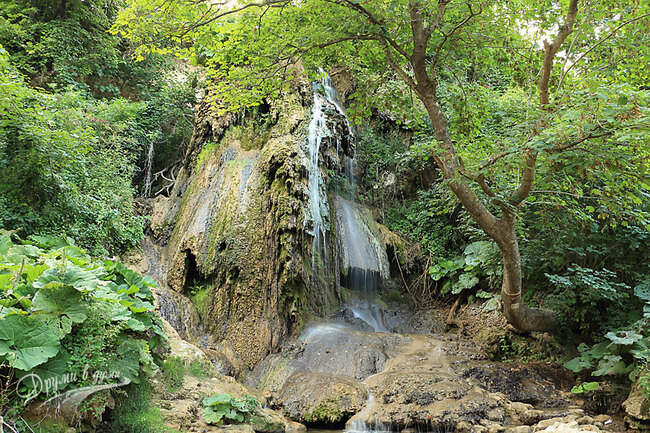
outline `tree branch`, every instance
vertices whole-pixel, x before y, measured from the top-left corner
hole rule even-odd
[[[385,54],[389,65],[407,85],[417,93],[418,89],[417,85],[413,79],[395,60],[392,55],[388,46],[388,42],[382,38],[380,41],[384,49]]]
[[[600,45],[611,37],[622,28],[629,24],[644,18],[650,16],[650,12],[631,19],[623,23],[610,32],[608,35],[599,41],[586,51],[573,63],[567,69],[561,76],[558,85],[557,89],[559,90],[566,76],[571,69],[575,66],[588,54]]]
[[[444,45],[453,34],[461,28],[474,17],[480,14],[482,12],[481,8],[478,12],[474,12],[470,3],[468,3],[468,8],[471,14],[468,16],[455,26],[449,33],[444,33],[441,29],[440,33],[443,35],[443,39],[437,47],[433,57],[432,63],[430,68],[432,72],[433,71],[438,62],[440,53]]]
[[[551,44],[546,39],[544,42],[544,57],[542,70],[542,74],[539,81],[538,86],[540,93],[540,103],[544,106],[549,104],[549,93],[548,88],[553,65],[553,61],[556,53],[564,41],[572,31],[578,11],[578,4],[579,0],[571,0],[569,6],[565,22],[560,28]]]
[[[559,153],[570,149],[590,139],[606,137],[607,136],[611,136],[613,132],[606,132],[596,135],[590,134],[582,138],[570,143],[551,149],[547,150],[547,152],[552,153]]]
[[[537,152],[529,149],[525,152],[524,159],[524,163],[525,165],[521,183],[519,187],[511,194],[510,201],[512,205],[517,206],[523,202],[529,196],[533,184],[535,173],[535,168],[537,157]]]

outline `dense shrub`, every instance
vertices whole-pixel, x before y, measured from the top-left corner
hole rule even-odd
[[[122,99],[96,100],[81,92],[68,92],[49,94],[32,89],[10,63],[7,55],[0,47],[0,81],[3,91],[0,96],[0,227],[7,229],[22,229],[25,234],[64,234],[73,238],[82,246],[97,254],[119,253],[137,244],[142,236],[143,218],[134,214],[132,202],[135,191],[132,187],[132,179],[142,185],[144,160],[149,145],[154,144],[156,150],[152,170],[157,170],[178,158],[191,130],[190,114],[193,95],[187,88],[170,84],[149,101],[133,102]]]
[[[3,392],[0,408],[5,419],[9,419],[23,408],[24,404],[35,397],[45,400],[66,391],[92,385],[122,385],[139,382],[143,374],[150,374],[158,369],[153,357],[164,350],[166,338],[159,318],[154,314],[153,296],[150,290],[155,284],[150,278],[141,276],[118,262],[93,259],[81,249],[60,238],[32,237],[28,241],[15,242],[6,231],[0,234],[0,385]],[[92,410],[92,416],[97,417],[104,411],[106,390],[104,394],[104,404],[91,404],[85,409]],[[37,380],[30,379],[33,375],[39,376]]]

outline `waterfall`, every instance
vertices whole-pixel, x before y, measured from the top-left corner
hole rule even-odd
[[[368,393],[368,398],[366,404],[362,410],[347,423],[344,433],[389,433],[392,431],[391,426],[377,420],[372,424],[368,424],[363,420],[367,414],[371,412],[375,404],[375,400],[368,386],[366,385]]]
[[[313,224],[313,231],[312,266],[315,262],[316,254],[325,250],[325,228],[323,222],[323,215],[327,213],[327,207],[322,176],[319,166],[320,152],[321,143],[324,136],[329,133],[326,122],[326,117],[323,112],[324,97],[315,90],[311,121],[309,125],[307,147],[309,154],[309,197],[310,211]]]
[[[345,112],[338,102],[337,94],[330,77],[325,74],[323,70],[319,68],[319,72],[323,78],[313,84],[313,99],[312,116],[309,126],[306,146],[309,157],[309,164],[308,168],[309,176],[308,188],[309,192],[310,215],[313,224],[312,267],[314,267],[317,253],[325,259],[327,246],[326,241],[326,233],[327,229],[324,222],[328,215],[328,207],[325,187],[321,172],[320,163],[321,146],[325,138],[335,142],[338,155],[342,139],[337,134],[335,130],[330,129],[328,123],[329,117],[327,109],[332,108],[342,116],[346,125],[348,133],[351,129]]]
[[[353,155],[342,155],[341,145],[346,139],[348,144],[353,142],[350,123],[343,108],[339,102],[331,79],[323,70],[319,69],[321,79],[313,84],[314,94],[313,98],[312,117],[309,125],[306,148],[309,159],[308,173],[309,203],[311,220],[313,224],[312,265],[312,273],[316,271],[317,256],[322,257],[326,270],[327,244],[326,238],[327,230],[325,223],[329,216],[329,208],[324,181],[321,170],[323,163],[321,159],[324,150],[322,146],[336,147],[336,154],[341,160],[341,170],[354,191],[356,162]],[[347,306],[355,317],[366,323],[376,332],[387,332],[383,319],[382,311],[375,302],[376,294],[380,287],[382,277],[388,277],[389,271],[388,259],[383,246],[369,227],[370,221],[365,221],[360,206],[337,195],[332,206],[335,210],[338,241],[341,252],[339,259],[344,271],[342,284],[352,291],[355,300]],[[336,120],[344,122],[344,130],[349,136],[341,137],[336,127]]]
[[[145,175],[143,191],[143,197],[150,197],[151,193],[152,181],[152,171],[154,152],[154,144],[153,140],[149,140],[149,145],[144,167]]]
[[[347,306],[354,316],[367,324],[376,332],[389,332],[384,323],[383,311],[376,301],[376,297],[381,287],[381,280],[389,276],[389,266],[387,254],[376,233],[371,230],[370,225],[372,221],[368,214],[364,216],[363,208],[356,204],[341,197],[336,197],[334,204],[336,211],[337,232],[341,253],[341,266],[343,270],[342,285],[350,290],[351,299]]]

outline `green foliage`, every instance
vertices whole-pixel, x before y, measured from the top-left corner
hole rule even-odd
[[[163,349],[166,338],[159,319],[154,313],[153,296],[150,289],[155,283],[148,277],[142,277],[118,262],[93,259],[81,249],[60,238],[35,236],[26,241],[15,243],[8,232],[0,232],[0,370],[3,376],[21,378],[35,373],[44,383],[25,381],[20,385],[28,390],[33,387],[33,396],[49,397],[65,390],[95,384],[139,382],[143,373],[150,374],[157,370],[152,354]],[[21,405],[17,394],[9,401],[4,401],[3,405]]]
[[[433,257],[446,257],[450,251],[456,251],[461,250],[469,234],[465,223],[459,219],[453,206],[449,210],[449,205],[452,200],[449,194],[445,194],[440,185],[434,187],[427,191],[418,190],[415,197],[409,200],[395,201],[388,210],[386,217],[386,223],[390,229],[399,233],[411,241],[418,241]]]
[[[630,380],[634,380],[645,368],[650,361],[650,334],[649,330],[650,316],[650,280],[635,286],[634,295],[645,303],[642,318],[626,328],[606,333],[604,340],[590,347],[583,343],[578,348],[580,355],[566,363],[566,367],[576,372],[588,371],[593,376],[618,375],[629,375]]]
[[[203,414],[205,421],[209,424],[222,425],[224,422],[224,418],[231,421],[243,422],[259,408],[259,402],[251,396],[245,396],[241,398],[236,398],[229,394],[214,394],[214,395],[204,398],[202,403],[204,407]]]
[[[166,388],[168,392],[174,392],[181,388],[183,384],[183,380],[185,373],[185,363],[183,359],[177,356],[168,357],[162,364],[161,369],[162,370]]]
[[[643,395],[646,399],[650,401],[650,374],[646,370],[639,378],[639,382],[641,386],[641,391]]]
[[[0,5],[0,45],[4,45],[11,56],[11,61],[39,87],[90,91],[97,96],[115,96],[146,93],[159,76],[157,72],[163,60],[159,57],[152,57],[146,62],[137,63],[131,60],[128,53],[130,48],[123,40],[108,33],[122,2],[106,0],[79,1],[39,0],[7,0]]]
[[[0,95],[0,178],[0,226],[9,229],[22,228],[26,234],[67,234],[96,253],[109,251],[118,252],[135,245],[142,237],[142,218],[133,215],[130,179],[132,171],[128,150],[115,134],[124,127],[113,123],[114,129],[104,126],[110,122],[101,116],[111,113],[112,103],[100,104],[84,99],[81,94],[69,93],[53,96],[37,92],[28,87],[7,61],[6,55],[0,48],[0,82],[4,90]]]
[[[609,308],[621,309],[623,300],[629,296],[631,288],[625,284],[617,281],[616,274],[604,268],[599,270],[581,267],[577,265],[569,267],[563,275],[557,275],[545,274],[555,289],[547,297],[548,302],[556,301],[557,305],[556,309],[564,313],[569,327],[574,330],[588,334],[600,331],[609,323]]]
[[[178,433],[175,431],[165,426],[165,422],[160,409],[152,405],[151,398],[152,391],[151,386],[148,382],[144,381],[137,384],[132,384],[116,393],[114,410],[110,413],[110,420],[102,426],[104,431],[108,433],[121,433],[125,432],[134,433]]]
[[[584,382],[581,384],[577,385],[572,388],[571,392],[575,394],[583,394],[595,391],[599,389],[599,383],[597,382]]]
[[[479,241],[469,244],[464,250],[462,256],[452,259],[447,259],[441,260],[434,264],[429,270],[429,274],[433,280],[438,281],[444,278],[445,281],[441,289],[441,294],[450,293],[457,295],[463,291],[475,288],[479,283],[482,276],[487,277],[492,283],[490,288],[494,289],[499,281],[501,274],[501,270],[499,264],[499,253],[494,243],[485,241]]]

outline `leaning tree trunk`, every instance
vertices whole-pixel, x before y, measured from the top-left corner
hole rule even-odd
[[[389,66],[416,94],[425,107],[433,126],[439,148],[433,152],[433,156],[444,178],[449,181],[449,186],[473,219],[489,237],[496,241],[503,258],[504,273],[502,286],[503,312],[508,321],[517,329],[525,332],[554,330],[557,318],[553,311],[527,307],[521,297],[522,286],[521,263],[515,228],[515,214],[512,209],[519,207],[530,193],[534,181],[537,152],[533,149],[526,150],[523,156],[524,170],[520,186],[506,199],[500,196],[490,187],[482,173],[468,173],[454,147],[445,117],[438,103],[436,91],[438,83],[435,72],[441,50],[449,35],[445,36],[433,55],[427,55],[427,48],[434,30],[440,30],[448,2],[439,2],[437,16],[427,21],[423,15],[425,0],[409,0],[410,21],[413,40],[412,54],[383,33],[377,36],[383,48]],[[563,42],[572,31],[578,11],[578,0],[570,0],[566,20],[551,43],[545,40],[542,73],[538,84],[540,92],[540,103],[543,108],[549,106],[549,93],[548,88],[554,57]],[[487,197],[487,202],[483,201],[463,179],[468,179],[478,185]],[[382,27],[382,23],[363,7],[355,4],[355,9],[362,11],[372,24]],[[486,203],[492,203],[499,206],[504,216],[498,217],[489,210]],[[410,64],[411,73],[400,65],[393,54]],[[470,15],[450,33],[452,33],[477,14],[470,7]],[[545,126],[542,119],[538,127]]]
[[[444,177],[450,181],[449,186],[473,219],[487,235],[496,242],[502,255],[504,271],[501,291],[504,316],[513,327],[522,332],[540,332],[553,331],[556,325],[556,312],[549,310],[527,307],[521,298],[522,290],[521,262],[515,226],[516,217],[507,206],[502,206],[503,216],[498,218],[490,212],[484,203],[467,183],[461,181],[458,177],[464,170],[458,162],[448,130],[446,121],[437,101],[434,84],[420,91],[419,95],[424,103],[434,127],[438,143],[442,149],[442,156],[433,156]],[[534,175],[534,159],[524,176],[529,182],[525,183],[526,188],[520,187],[516,193],[524,197],[528,194]],[[491,189],[481,179],[475,178],[490,199],[498,199]]]
[[[522,301],[522,286],[521,261],[515,227],[514,218],[505,217],[499,220],[499,228],[498,233],[494,238],[500,250],[503,261],[503,278],[501,292],[503,307],[503,313],[508,322],[518,330],[523,332],[542,331],[553,331],[556,326],[556,316],[555,311],[536,308],[530,308]]]

